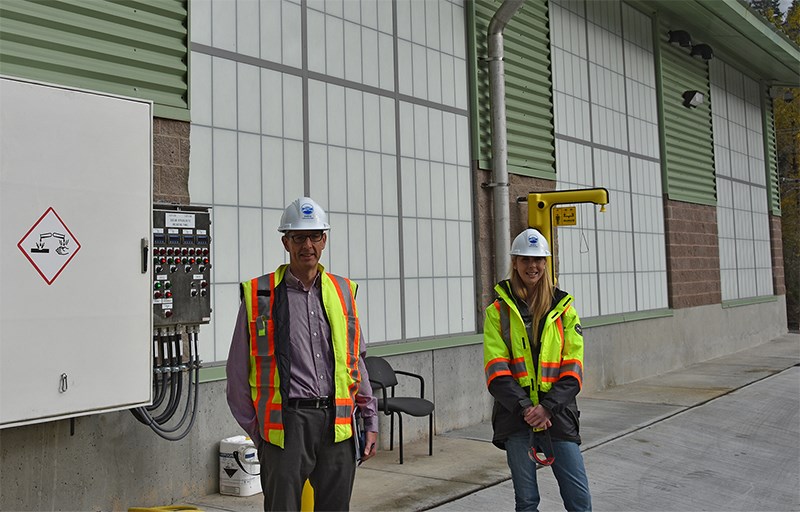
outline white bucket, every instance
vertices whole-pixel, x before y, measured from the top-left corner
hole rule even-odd
[[[252,440],[244,435],[240,435],[221,440],[219,449],[220,461],[220,494],[236,496],[251,496],[262,491],[259,474],[260,466],[256,449]],[[238,458],[246,472],[238,465],[234,457],[234,453],[238,453]]]

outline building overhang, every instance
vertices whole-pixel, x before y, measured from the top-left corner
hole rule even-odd
[[[722,59],[768,85],[800,87],[800,47],[748,6],[743,0],[626,0],[632,5],[651,15],[656,15],[674,30],[687,30],[691,35],[694,43],[705,43],[713,46],[714,56]]]

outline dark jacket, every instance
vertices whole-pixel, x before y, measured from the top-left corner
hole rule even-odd
[[[521,432],[530,432],[530,426],[523,420],[523,412],[526,407],[533,405],[530,399],[530,389],[521,387],[512,376],[502,376],[493,379],[489,385],[489,391],[495,399],[492,415],[493,435],[493,444],[505,450],[505,441],[510,435]],[[580,413],[577,406],[576,396],[580,390],[580,383],[574,377],[564,377],[555,382],[549,392],[539,392],[539,403],[552,414],[552,425],[548,430],[552,439],[581,443],[579,421]],[[567,294],[556,288],[551,310]],[[534,360],[538,361],[538,354],[533,354]],[[544,327],[541,321],[539,328]]]

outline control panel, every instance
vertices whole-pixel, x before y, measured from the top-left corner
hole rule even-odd
[[[167,326],[209,323],[211,314],[210,283],[210,274],[212,265],[211,256],[210,212],[208,208],[200,207],[169,205],[155,205],[153,211],[152,268],[153,284],[152,288],[153,320],[154,328]]]

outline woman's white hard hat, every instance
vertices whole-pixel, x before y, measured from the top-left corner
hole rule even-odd
[[[288,205],[282,214],[278,231],[285,233],[291,231],[320,230],[329,230],[330,226],[327,221],[327,215],[324,209],[312,199],[308,197],[300,197]]]
[[[532,228],[528,228],[520,233],[513,241],[511,247],[510,255],[515,256],[520,256],[543,257],[551,256],[548,243],[545,237],[537,230]]]

